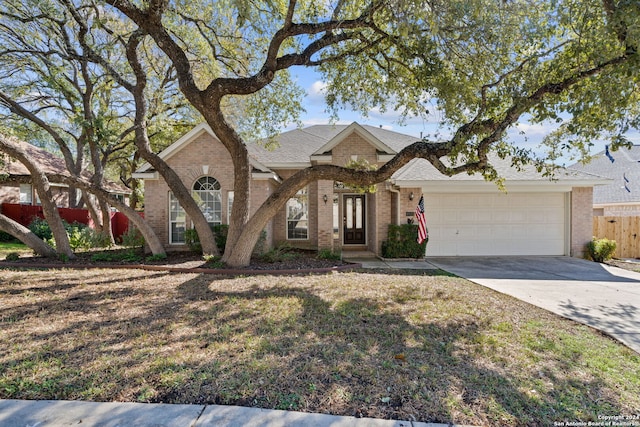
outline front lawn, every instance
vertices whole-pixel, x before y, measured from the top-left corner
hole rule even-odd
[[[4,260],[8,254],[12,253],[16,253],[22,256],[30,256],[33,254],[33,250],[27,246],[20,242],[0,242],[0,260]]]
[[[598,421],[598,416],[635,414],[640,406],[640,355],[593,330],[456,277],[437,272],[412,274],[366,272],[305,276],[223,278],[207,275],[121,270],[90,270],[22,271],[0,270],[0,398],[231,404],[368,417],[495,426],[549,426],[555,421]]]

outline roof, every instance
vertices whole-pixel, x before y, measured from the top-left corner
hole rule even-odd
[[[397,154],[405,147],[419,140],[419,138],[373,126],[361,125],[355,122],[348,125],[316,125],[301,129],[296,129],[284,132],[270,139],[263,139],[247,143],[247,147],[252,165],[260,165],[260,169],[266,168],[275,169],[300,169],[311,165],[312,157],[324,155],[355,131],[375,147],[378,152],[388,156]],[[475,175],[461,174],[451,177],[443,175],[425,159],[414,159],[394,174],[391,180],[395,185],[404,186],[413,185],[417,186],[426,181],[469,182],[485,182],[480,173]],[[532,166],[526,166],[519,170],[511,166],[510,160],[493,156],[491,160],[499,175],[509,182],[538,183],[551,182],[550,178],[544,176]],[[608,182],[601,177],[578,171],[561,170],[555,174],[555,180],[568,185],[575,182],[579,185],[589,186]],[[208,125],[201,123],[158,155],[166,160],[205,132],[217,139]],[[151,171],[151,165],[145,164],[136,171],[137,177],[145,178],[144,173]],[[275,142],[275,148],[271,149],[265,148]]]
[[[613,181],[606,185],[600,186],[594,188],[594,204],[629,203],[635,203],[640,202],[640,145],[635,145],[630,148],[620,148],[616,151],[609,151],[611,158],[607,157],[607,150],[600,152],[593,156],[591,161],[586,164],[577,163],[568,167],[572,170],[589,173],[600,176],[612,179]]]
[[[65,161],[51,153],[26,142],[20,140],[14,139],[21,147],[25,151],[29,157],[35,161],[46,175],[70,175],[66,167]],[[31,174],[27,168],[20,162],[14,159],[9,156],[5,156],[4,160],[0,165],[0,174],[6,174],[10,176],[30,176]],[[125,194],[131,193],[130,189],[124,186],[109,180],[104,180],[102,186],[106,190],[112,193]],[[90,179],[91,173],[84,171],[82,174],[84,179]]]
[[[270,150],[263,147],[270,141],[265,139],[247,144],[249,153],[267,166],[276,167],[285,163],[310,165],[310,157],[315,154],[319,154],[329,151],[343,140],[341,136],[347,136],[352,131],[358,132],[369,141],[380,151],[387,154],[395,154],[407,146],[419,140],[417,137],[403,134],[368,125],[361,125],[355,122],[349,125],[316,125],[301,129],[296,129],[279,134],[273,140],[278,144],[277,148]]]
[[[495,168],[500,177],[510,182],[542,182],[551,180],[580,182],[589,183],[597,183],[601,184],[609,181],[601,177],[579,171],[563,169],[558,170],[552,178],[544,175],[540,172],[532,165],[523,165],[519,169],[511,166],[511,160],[507,158],[502,159],[495,154],[489,154],[489,163]],[[424,159],[414,159],[396,172],[392,177],[392,181],[485,181],[481,173],[470,175],[463,173],[449,177],[442,174],[429,162]]]

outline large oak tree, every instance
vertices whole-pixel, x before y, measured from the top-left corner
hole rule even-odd
[[[512,155],[516,163],[527,161],[529,154],[511,145],[505,135],[524,117],[534,122],[557,121],[559,126],[547,139],[550,160],[566,150],[586,154],[594,138],[608,137],[616,144],[625,143],[625,132],[638,126],[638,57],[640,6],[631,0],[499,0],[377,0],[297,1],[195,0],[190,2],[161,0],[56,0],[73,15],[74,23],[93,32],[83,45],[91,60],[105,68],[135,99],[136,146],[139,154],[161,173],[193,220],[206,252],[216,252],[212,236],[190,196],[173,171],[151,151],[148,136],[148,100],[143,97],[154,63],[142,55],[141,46],[149,40],[170,60],[185,99],[200,113],[233,158],[235,198],[224,260],[232,266],[248,265],[251,251],[265,225],[296,191],[314,180],[335,180],[363,185],[384,181],[412,158],[425,158],[445,175],[481,172],[487,179],[498,179],[487,158],[491,149],[503,156]],[[358,171],[330,165],[315,165],[287,178],[251,216],[249,210],[251,169],[244,138],[263,133],[273,134],[288,121],[295,120],[300,107],[300,93],[289,74],[296,67],[312,67],[323,73],[327,81],[327,103],[334,112],[343,106],[366,113],[373,107],[398,110],[407,116],[435,113],[452,136],[445,142],[415,141],[377,171]],[[126,66],[116,66],[95,40],[114,39]],[[120,26],[97,20],[83,26],[85,15],[74,13],[89,8],[110,13]]]
[[[639,32],[637,2],[608,0],[554,1],[517,0],[501,2],[485,0],[423,1],[263,1],[200,1],[188,2],[107,0],[157,43],[175,66],[182,92],[207,122],[233,158],[235,170],[235,198],[224,260],[234,266],[247,264],[254,245],[263,227],[297,190],[314,180],[324,179],[366,184],[383,181],[412,158],[424,157],[443,173],[482,172],[488,179],[497,177],[486,156],[491,149],[523,161],[528,156],[505,141],[506,132],[527,113],[532,121],[564,120],[557,133],[576,137],[569,145],[564,138],[548,139],[553,154],[559,147],[586,151],[592,139],[607,133],[618,143],[624,142],[624,132],[637,124],[637,76]],[[224,100],[236,98],[255,103],[264,95],[273,95],[272,85],[296,66],[319,68],[328,79],[328,100],[331,107],[345,105],[365,112],[374,107],[399,109],[408,115],[420,115],[434,106],[453,135],[447,142],[416,141],[377,171],[359,172],[331,165],[311,166],[286,179],[253,215],[249,214],[250,164],[240,128],[224,113]]]

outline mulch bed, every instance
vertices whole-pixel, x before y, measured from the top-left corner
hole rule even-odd
[[[169,253],[167,258],[163,260],[148,260],[140,250],[135,252],[140,256],[135,260],[120,259],[116,261],[95,261],[94,255],[106,251],[89,251],[77,253],[74,260],[65,260],[35,256],[24,256],[15,261],[0,261],[0,265],[34,267],[42,266],[44,268],[63,268],[78,267],[82,268],[97,267],[136,267],[163,268],[179,270],[192,270],[196,269],[235,273],[245,271],[276,271],[280,272],[311,271],[317,270],[322,271],[352,267],[353,265],[340,260],[317,259],[316,253],[311,251],[296,251],[295,257],[280,261],[268,262],[253,257],[249,266],[233,268],[215,266],[206,262],[201,255],[190,252],[177,252]],[[113,249],[108,252],[115,254],[130,251],[130,249]]]

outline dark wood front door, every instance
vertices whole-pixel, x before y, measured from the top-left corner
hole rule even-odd
[[[343,210],[344,214],[343,218],[344,236],[344,244],[365,244],[365,195],[343,195]]]

